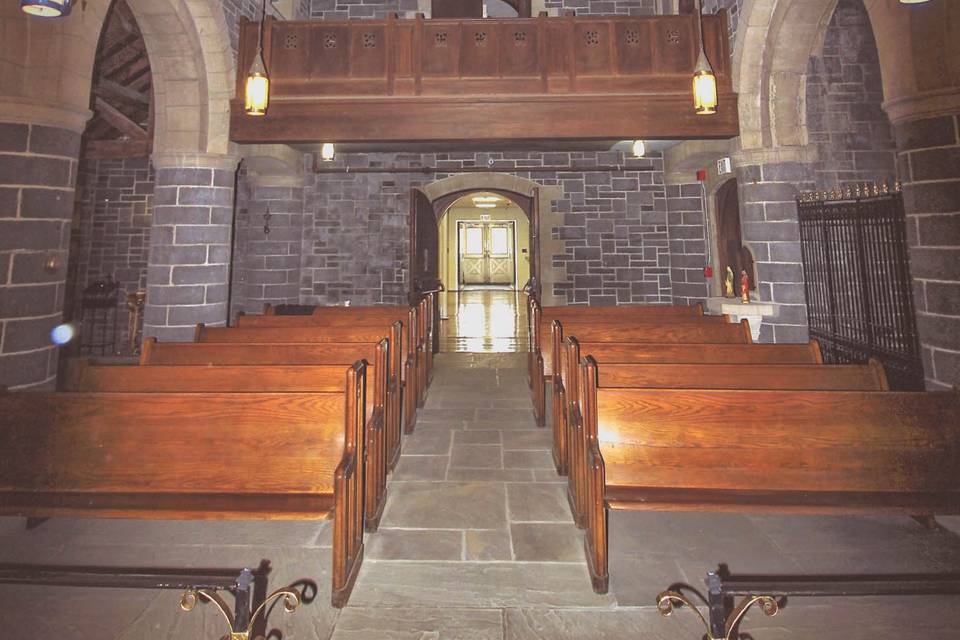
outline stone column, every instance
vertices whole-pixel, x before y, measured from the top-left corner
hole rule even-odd
[[[52,389],[55,385],[58,351],[51,341],[50,330],[61,322],[65,295],[65,284],[80,137],[87,114],[67,113],[61,120],[49,109],[38,109],[49,123],[61,121],[59,125],[30,123],[0,122],[0,387],[37,390]]]
[[[151,232],[147,279],[147,293],[144,316],[144,336],[170,341],[192,341],[195,324],[202,322],[214,326],[223,326],[227,320],[235,181],[238,157],[202,154],[155,154],[152,159],[155,170],[154,217]]]
[[[245,224],[237,229],[238,239],[235,257],[238,266],[237,281],[239,304],[234,308],[251,313],[262,313],[264,304],[299,303],[304,200],[304,177],[300,175],[269,175],[249,174],[247,178],[249,194]]]
[[[933,390],[947,389],[960,383],[960,111],[932,117],[901,116],[894,124],[898,156],[898,172],[903,183],[910,267],[914,285],[914,299],[927,388]],[[903,113],[905,105],[900,103],[892,117]]]
[[[809,340],[800,238],[796,198],[799,192],[813,189],[811,165],[806,159],[809,149],[788,148],[783,150],[750,153],[742,151],[735,159],[740,193],[741,231],[744,244],[752,251],[755,261],[759,301],[773,303],[775,315],[764,319],[760,333],[760,342],[795,343]]]

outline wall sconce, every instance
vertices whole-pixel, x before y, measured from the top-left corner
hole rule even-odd
[[[644,141],[640,140],[634,140],[632,147],[632,153],[635,158],[644,158],[646,150]]]
[[[703,43],[702,14],[701,0],[697,0],[697,17],[698,31],[697,35],[699,54],[693,77],[693,89],[695,105],[696,115],[711,115],[717,113],[718,97],[716,76],[706,56]]]
[[[335,159],[336,153],[334,144],[328,142],[322,144],[321,151],[321,159],[325,162],[331,162]]]
[[[266,71],[262,53],[263,30],[265,19],[265,6],[266,0],[263,0],[261,21],[259,25],[257,53],[247,76],[245,88],[245,113],[250,116],[265,116],[269,101],[269,79]]]
[[[22,11],[30,15],[45,18],[50,18],[65,17],[69,15],[73,7],[74,0],[21,0],[20,4]]]

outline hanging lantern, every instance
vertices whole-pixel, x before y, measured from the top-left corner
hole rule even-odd
[[[322,144],[321,151],[321,159],[326,162],[332,162],[335,158],[335,147],[333,143],[326,142]]]
[[[250,116],[265,116],[269,101],[269,78],[267,74],[262,52],[263,28],[265,17],[265,0],[264,0],[261,19],[259,26],[257,52],[247,76],[245,88],[245,113]]]
[[[269,103],[269,79],[266,72],[261,52],[259,50],[246,79],[245,94],[245,110],[247,115],[254,116],[264,116]]]
[[[64,17],[70,14],[74,0],[21,0],[20,4],[22,11],[30,15],[46,18],[51,18]]]
[[[717,81],[713,70],[706,56],[703,44],[703,38],[701,4],[698,0],[697,5],[698,40],[699,54],[693,77],[693,90],[696,115],[711,115],[716,113],[718,104]]]
[[[634,140],[632,147],[632,153],[635,158],[644,158],[646,150],[645,148],[645,144],[643,140]]]

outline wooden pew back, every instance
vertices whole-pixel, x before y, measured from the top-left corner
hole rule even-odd
[[[581,356],[591,355],[599,362],[613,362],[625,364],[659,363],[722,364],[823,364],[823,358],[819,344],[816,340],[803,344],[654,344],[641,343],[580,341],[577,336],[570,335],[565,337],[565,341],[576,345],[577,353],[572,361],[578,364]]]
[[[342,393],[346,392],[345,364],[313,365],[247,365],[203,366],[181,365],[137,366],[113,366],[90,364],[83,361],[73,361],[68,372],[68,390],[80,392],[112,392],[143,393],[198,392]],[[385,501],[386,489],[386,425],[385,406],[386,378],[385,374],[386,350],[380,349],[376,367],[367,366],[367,379],[371,386],[365,389],[367,462],[364,470],[365,484],[365,527],[376,531]]]
[[[148,338],[144,340],[140,361],[141,365],[155,366],[164,365],[317,365],[348,364],[360,359],[374,364],[373,389],[385,388],[384,406],[385,420],[385,452],[387,466],[391,468],[399,461],[401,430],[400,424],[402,409],[396,381],[391,375],[389,343],[382,339],[377,342],[350,342],[344,343],[322,342],[300,343],[172,343],[160,342],[153,338]],[[378,369],[385,371],[384,380],[380,383],[377,374]],[[386,367],[377,367],[376,363],[387,361]]]
[[[959,393],[906,393],[883,391],[688,390],[612,389],[597,386],[597,363],[589,357],[582,363],[580,390],[586,448],[587,558],[595,590],[606,591],[608,580],[606,508],[621,509],[749,512],[951,514],[960,513],[960,399]]]

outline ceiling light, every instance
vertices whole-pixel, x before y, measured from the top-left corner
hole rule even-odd
[[[21,0],[21,8],[23,12],[34,16],[48,18],[64,17],[70,14],[74,0]]]

